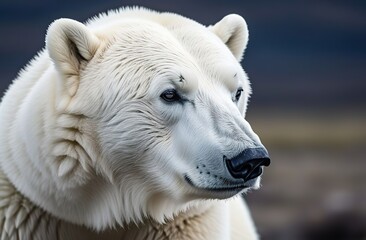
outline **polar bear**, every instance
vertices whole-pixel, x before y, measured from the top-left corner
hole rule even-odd
[[[1,239],[218,239],[258,239],[257,234],[248,210],[240,195],[250,189],[258,189],[263,167],[269,165],[268,153],[245,119],[248,98],[251,92],[247,76],[239,63],[248,42],[247,24],[242,17],[232,14],[213,25],[207,27],[187,18],[171,13],[160,13],[142,8],[122,8],[90,19],[86,24],[69,19],[58,19],[51,24],[46,35],[46,46],[19,75],[3,97],[0,108],[0,223]]]

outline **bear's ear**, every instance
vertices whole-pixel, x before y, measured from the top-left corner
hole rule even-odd
[[[87,62],[92,59],[100,44],[100,40],[83,24],[77,21],[69,19],[58,19],[49,26],[46,37],[46,46],[50,57],[53,61],[57,70],[63,74],[66,80],[66,87],[68,92],[71,96],[75,94],[78,86],[79,74],[80,67],[82,63]]]
[[[226,16],[221,20],[214,25],[208,28],[219,37],[227,46],[239,62],[241,60],[248,41],[248,30],[247,25],[244,19],[240,16],[236,14],[231,14]]]

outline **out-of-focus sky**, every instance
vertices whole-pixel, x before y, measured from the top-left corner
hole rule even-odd
[[[40,49],[44,46],[44,36],[48,26],[55,18],[66,17],[84,21],[97,13],[122,6],[140,5],[161,11],[170,11],[179,13],[207,25],[213,24],[228,13],[237,13],[245,18],[249,26],[250,40],[243,64],[252,81],[254,92],[250,109],[258,107],[275,108],[302,108],[311,109],[360,107],[365,108],[366,102],[366,1],[243,1],[235,0],[173,1],[163,0],[119,1],[115,0],[101,1],[97,0],[79,1],[51,1],[33,0],[27,1],[5,0],[0,2],[0,27],[1,31],[0,46],[0,91],[2,92],[16,75],[17,71]]]

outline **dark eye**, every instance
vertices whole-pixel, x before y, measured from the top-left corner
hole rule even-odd
[[[240,98],[243,91],[244,90],[240,87],[237,91],[235,97],[235,101],[239,101]]]
[[[178,94],[175,89],[167,89],[169,90],[165,90],[160,96],[164,101],[168,102],[172,102],[179,101],[181,98]]]

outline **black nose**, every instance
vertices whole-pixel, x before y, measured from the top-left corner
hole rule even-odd
[[[243,151],[243,152],[236,156],[231,159],[224,157],[225,162],[230,173],[234,178],[241,178],[245,181],[256,178],[262,174],[263,168],[262,166],[270,166],[270,159],[267,151],[263,148],[250,148]]]

